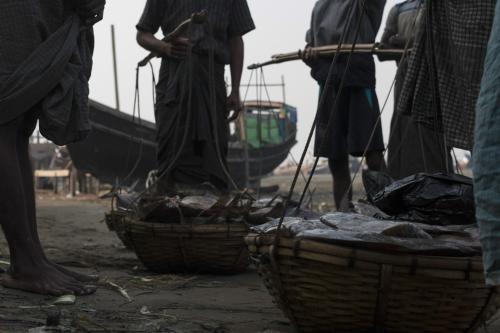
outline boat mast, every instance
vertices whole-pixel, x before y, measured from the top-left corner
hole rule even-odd
[[[119,94],[118,75],[117,60],[116,45],[115,30],[115,26],[111,24],[111,32],[112,52],[113,62],[114,74],[115,96],[115,105],[116,111],[120,111],[120,99]]]
[[[283,104],[286,104],[286,97],[285,80],[284,75],[282,75],[281,78],[282,83],[281,84],[282,88],[283,100]]]

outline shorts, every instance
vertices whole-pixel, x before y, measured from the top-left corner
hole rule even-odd
[[[339,159],[344,158],[348,155],[357,157],[361,157],[365,151],[369,152],[374,151],[384,151],[385,147],[383,137],[381,121],[379,121],[380,111],[378,99],[374,88],[354,87],[344,87],[337,103],[337,107],[333,110],[338,88],[332,85],[323,104],[318,110],[318,123],[316,128],[315,151],[315,156],[325,157],[332,159]],[[329,123],[331,113],[333,117]],[[373,132],[373,139],[369,142]]]

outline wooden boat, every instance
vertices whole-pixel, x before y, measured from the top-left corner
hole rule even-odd
[[[57,146],[54,144],[45,140],[41,139],[40,135],[37,131],[37,135],[32,137],[30,141],[30,157],[33,163],[33,167],[35,170],[42,169],[47,169],[49,168],[55,152]]]
[[[101,181],[115,185],[122,185],[129,186],[137,182],[139,187],[143,187],[148,174],[152,170],[156,169],[156,128],[154,123],[138,119],[92,100],[90,106],[90,113],[92,130],[87,139],[82,142],[69,145],[68,149],[75,166],[81,171],[90,173]],[[296,143],[296,132],[297,110],[293,107],[283,103],[273,102],[247,102],[245,106],[245,111],[237,123],[231,125],[231,139],[229,144],[228,163],[230,172],[237,183],[241,186],[258,183],[261,177],[271,172],[286,159],[290,150]]]

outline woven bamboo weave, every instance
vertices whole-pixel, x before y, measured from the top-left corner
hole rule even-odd
[[[200,273],[235,274],[246,270],[250,262],[248,250],[244,242],[244,238],[248,233],[248,227],[243,223],[233,223],[201,224],[189,223],[193,221],[187,218],[184,224],[149,223],[125,218],[126,232],[139,259],[149,270],[159,273],[181,273],[185,272]]]
[[[124,212],[114,210],[109,213],[105,214],[105,221],[107,226],[110,231],[114,231],[118,237],[122,242],[127,249],[133,249],[132,243],[127,234],[126,229],[125,219],[127,215]]]
[[[485,286],[481,257],[439,257],[387,253],[357,249],[309,240],[297,240],[281,237],[277,249],[273,244],[275,236],[251,234],[244,239],[268,290],[299,332],[330,332],[443,333],[473,332],[495,314],[499,306],[497,293]]]

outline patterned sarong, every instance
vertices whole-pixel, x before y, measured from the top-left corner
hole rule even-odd
[[[478,0],[474,1],[452,0],[427,0],[425,18],[410,59],[408,71],[398,105],[398,111],[413,116],[414,120],[431,128],[437,128],[445,134],[447,146],[471,150],[473,146],[475,107],[479,93],[485,56],[495,10],[495,0]]]

